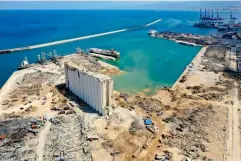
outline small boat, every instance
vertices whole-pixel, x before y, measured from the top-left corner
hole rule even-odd
[[[28,60],[26,56],[25,59],[22,61],[21,62],[19,68],[18,66],[18,70],[25,69],[29,67],[30,66]]]
[[[153,30],[149,30],[148,33],[148,35],[153,36],[155,36],[158,32],[159,31]]]
[[[101,55],[108,56],[116,58],[119,58],[120,56],[120,52],[116,51],[115,49],[107,50],[95,48],[90,48],[89,51],[89,53],[92,53]]]

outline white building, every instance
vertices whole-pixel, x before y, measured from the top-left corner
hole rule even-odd
[[[107,75],[99,74],[91,72],[85,72],[82,70],[78,69],[78,67],[73,64],[66,63],[65,65],[65,69],[66,85],[73,93],[83,100],[89,105],[101,114],[104,115],[106,114],[106,108],[107,108],[111,107],[112,103],[113,84],[113,80],[108,76]]]

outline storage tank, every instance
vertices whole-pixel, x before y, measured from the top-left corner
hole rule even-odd
[[[75,64],[69,63],[65,63],[65,67],[66,87],[71,91],[77,96],[102,115],[105,115],[106,113],[107,108],[110,108],[112,104],[113,82],[112,78],[106,75],[95,73],[89,71],[87,72],[80,69]]]

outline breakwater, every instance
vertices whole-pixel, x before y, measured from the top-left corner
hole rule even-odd
[[[118,30],[107,32],[85,36],[69,39],[62,40],[46,43],[35,45],[23,47],[10,49],[2,50],[0,50],[0,54],[8,54],[13,52],[17,52],[26,50],[30,50],[50,46],[61,44],[77,41],[97,37],[108,35],[123,32],[133,30],[135,29],[147,27],[155,24],[161,21],[161,19],[159,19],[152,22],[141,26],[129,28]]]

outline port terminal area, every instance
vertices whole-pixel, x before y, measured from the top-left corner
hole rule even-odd
[[[55,149],[66,148],[71,149],[71,151],[65,150],[74,157],[81,153],[83,159],[94,158],[98,158],[94,160],[102,160],[110,161],[117,157],[116,161],[122,161],[128,158],[127,161],[136,160],[156,161],[162,158],[168,158],[172,155],[175,160],[179,160],[193,158],[200,154],[201,157],[214,158],[222,160],[231,149],[226,149],[225,139],[228,138],[227,143],[227,147],[233,147],[228,144],[239,143],[236,139],[231,137],[233,133],[232,129],[236,129],[236,121],[232,124],[232,110],[226,108],[231,107],[233,103],[227,103],[231,98],[234,103],[240,103],[234,95],[232,90],[237,90],[238,86],[233,78],[225,75],[226,69],[222,63],[218,62],[217,55],[222,55],[222,60],[226,60],[230,68],[236,69],[236,49],[229,50],[224,46],[204,46],[177,81],[172,88],[168,88],[160,89],[156,95],[149,97],[142,95],[131,96],[114,90],[113,97],[113,103],[110,111],[107,116],[100,116],[86,107],[85,103],[79,99],[65,87],[64,63],[71,62],[84,70],[108,75],[120,72],[117,68],[97,60],[91,56],[79,53],[65,56],[54,63],[43,61],[43,64],[34,64],[33,66],[14,73],[0,91],[0,103],[2,107],[0,111],[0,115],[4,115],[7,119],[16,117],[18,115],[26,118],[31,117],[37,120],[31,120],[30,125],[26,125],[29,132],[36,133],[36,137],[29,137],[27,141],[22,139],[20,143],[25,143],[33,146],[33,152],[37,157],[52,158]],[[197,141],[197,135],[201,136],[198,141],[195,154],[188,152],[193,150],[192,142]],[[1,138],[8,137],[13,141],[11,133],[7,131]],[[223,130],[223,125],[229,126],[230,134]],[[182,116],[189,115],[196,117],[194,121]],[[177,143],[178,151],[168,146]],[[184,125],[193,126],[195,131],[190,131]],[[211,141],[205,141],[205,145],[200,142],[211,136]],[[107,141],[114,146],[101,146]],[[7,127],[15,128],[19,127],[17,123]],[[202,149],[209,149],[206,153],[200,153]],[[58,139],[60,132],[64,139]],[[217,152],[215,147],[223,147]],[[128,140],[137,140],[130,144]],[[128,144],[120,145],[120,141]],[[20,146],[22,151],[26,146]],[[42,147],[47,149],[42,153]],[[200,125],[199,122],[205,122],[205,124]],[[101,149],[94,149],[97,145]],[[215,124],[211,126],[206,126],[211,123]],[[229,89],[230,93],[224,95]],[[47,122],[43,124],[42,118]],[[76,146],[80,149],[76,152]],[[179,120],[173,123],[172,120]],[[181,143],[185,144],[184,149]],[[203,134],[203,130],[208,131]],[[230,125],[227,123],[230,119]],[[43,137],[45,141],[41,142]],[[181,152],[186,155],[180,155]],[[79,128],[77,132],[75,128]],[[7,156],[12,154],[7,153]]]
[[[237,91],[238,86],[231,76],[227,75],[225,66],[216,59],[217,55],[223,55],[223,59],[226,60],[230,68],[236,70],[236,57],[237,47],[229,49],[224,46],[220,46],[199,44],[204,46],[171,89],[160,89],[156,95],[152,97],[147,97],[142,95],[132,96],[122,93],[114,92],[113,97],[114,102],[112,106],[113,110],[105,117],[100,116],[86,108],[86,104],[82,101],[78,99],[65,88],[65,77],[62,65],[66,62],[74,63],[84,70],[108,75],[122,72],[115,67],[109,65],[81,52],[59,58],[57,54],[52,55],[53,63],[47,62],[44,56],[40,58],[42,64],[37,64],[30,67],[14,73],[0,91],[0,103],[2,107],[0,114],[10,117],[16,117],[16,113],[21,116],[38,118],[47,116],[49,118],[43,127],[37,128],[31,123],[31,132],[38,133],[36,138],[29,138],[28,142],[24,140],[27,145],[35,145],[33,152],[39,157],[52,158],[55,149],[65,148],[72,149],[67,152],[73,156],[81,155],[83,159],[96,158],[95,160],[104,160],[109,161],[117,157],[116,161],[121,161],[126,159],[130,161],[134,159],[151,161],[152,159],[168,158],[172,155],[175,160],[179,160],[193,158],[199,155],[200,150],[206,151],[204,154],[200,152],[200,157],[215,158],[222,161],[225,156],[230,153],[230,149],[226,148],[225,140],[227,135],[227,147],[232,147],[232,143],[239,143],[239,141],[232,137],[233,129],[238,129],[231,110],[225,108],[233,105],[227,101],[239,103],[233,90]],[[206,37],[195,35],[172,33],[170,39],[173,40],[193,43],[191,39],[205,39]],[[189,152],[193,151],[193,147],[191,143],[197,140],[197,135],[201,136],[198,141],[195,154]],[[227,131],[223,130],[223,124],[229,127],[231,133],[226,135]],[[229,43],[232,45],[233,40],[221,39],[221,43]],[[194,117],[195,121],[181,116],[185,114]],[[169,146],[177,143],[178,151]],[[209,136],[211,141],[206,141],[204,146],[201,141],[206,140]],[[217,38],[210,37],[215,43],[219,43]],[[42,147],[46,147],[47,151],[41,152]],[[192,131],[184,126],[196,128]],[[111,146],[101,146],[107,143],[111,143]],[[64,135],[63,139],[59,139],[59,134]],[[79,151],[75,151],[77,145],[80,146]],[[223,147],[217,152],[215,147]],[[5,133],[7,137],[12,136],[10,133]],[[137,140],[129,144],[128,140]],[[203,124],[193,124],[193,123],[206,122]],[[210,122],[214,124],[211,126],[207,126]],[[231,93],[225,94],[229,89]],[[177,40],[181,36],[185,38]],[[126,143],[120,145],[120,141]],[[101,149],[96,149],[97,145]],[[45,142],[40,141],[44,138]],[[185,155],[178,156],[180,153]],[[234,43],[238,46],[240,43]],[[184,149],[181,143],[184,143]],[[230,126],[227,121],[231,122]],[[38,144],[35,143],[37,138]],[[179,120],[175,122],[171,120]],[[77,132],[75,128],[79,128]],[[206,130],[204,134],[202,130]],[[69,142],[73,142],[70,146]]]
[[[182,33],[167,31],[159,32],[155,30],[150,30],[148,34],[152,37],[165,39],[170,40],[172,40],[178,43],[184,45],[195,46],[199,46],[216,45],[221,44],[232,47],[236,47],[237,45],[241,43],[241,39],[236,38],[234,34],[232,39],[225,38],[227,37],[208,36],[197,35],[197,34]]]

